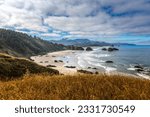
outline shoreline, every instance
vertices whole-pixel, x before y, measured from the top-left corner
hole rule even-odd
[[[57,70],[61,73],[60,74],[68,75],[72,75],[76,73],[77,72],[76,69],[73,69],[64,67],[65,63],[59,60],[58,61],[58,57],[65,57],[65,56],[73,53],[75,51],[71,50],[62,50],[64,51],[52,52],[48,53],[45,55],[41,55],[29,57],[33,60],[34,60],[34,62],[40,65],[45,66],[45,67],[49,65],[54,66],[49,68],[52,68]],[[58,62],[55,62],[56,61]]]
[[[50,68],[58,70],[61,73],[59,74],[67,75],[71,75],[80,74],[76,71],[78,70],[82,70],[89,71],[91,70],[86,69],[82,68],[84,69],[78,69],[75,65],[75,69],[74,66],[69,66],[73,68],[69,68],[65,67],[65,65],[64,60],[63,62],[60,58],[59,60],[59,57],[64,58],[69,55],[73,55],[73,54],[78,51],[72,50],[62,50],[64,51],[51,52],[44,55],[42,55],[34,56],[30,57],[34,62],[40,65],[47,67],[49,66]],[[137,78],[139,78],[150,79],[149,76],[137,75],[132,74],[128,73],[121,72],[115,71],[109,71],[111,72],[106,71],[98,70],[98,73],[104,73],[108,75],[120,75],[131,76]],[[96,69],[95,71],[97,71]],[[94,75],[94,72],[93,73]]]

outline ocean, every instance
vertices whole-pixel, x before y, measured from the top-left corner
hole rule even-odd
[[[107,52],[109,51],[104,51],[101,49],[105,47],[92,47],[93,49],[94,50],[89,52],[87,51],[76,51],[72,53],[72,54],[65,57],[60,58],[58,59],[63,59],[64,63],[65,61],[65,66],[75,66],[79,69],[85,69],[91,71],[97,71],[112,72],[116,71],[126,73],[142,76],[149,78],[150,74],[150,46],[136,45],[136,46],[122,45],[124,46],[117,46],[116,48],[120,49],[118,50],[120,51]],[[113,63],[106,63],[106,61],[113,61]]]

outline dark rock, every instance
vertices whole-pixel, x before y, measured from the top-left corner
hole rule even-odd
[[[59,60],[59,62],[64,62],[61,60]]]
[[[98,68],[91,68],[96,70]]]
[[[145,70],[140,68],[135,70],[138,72],[143,72]]]
[[[29,58],[30,61],[35,61],[33,59]]]
[[[91,69],[91,67],[88,67],[88,69]]]
[[[94,50],[90,47],[88,47],[87,46],[86,51],[92,51]]]
[[[76,68],[76,66],[64,66],[67,68]]]
[[[54,65],[48,65],[45,67],[57,67]]]
[[[82,47],[76,47],[75,50],[84,50],[84,48]]]
[[[106,61],[106,63],[113,63],[113,61]]]
[[[92,74],[94,73],[89,71],[83,70],[77,70],[77,72],[87,74]]]
[[[102,48],[103,51],[107,51],[107,48]]]
[[[108,48],[109,53],[110,52],[114,51],[118,51],[120,49],[116,48]]]
[[[48,61],[45,61],[45,63],[48,63]]]
[[[53,56],[51,57],[55,57],[57,56]]]
[[[40,61],[40,63],[43,63],[43,61]]]
[[[58,61],[59,60],[55,60],[53,61],[57,63]]]
[[[140,65],[135,65],[134,68],[138,68],[142,69],[144,68]]]
[[[95,74],[99,74],[100,73],[96,71]]]
[[[109,53],[110,52],[113,51],[113,48],[108,48]]]

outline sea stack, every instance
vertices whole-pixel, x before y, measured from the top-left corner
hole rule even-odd
[[[87,46],[86,51],[92,51],[94,50],[90,47],[88,47]]]

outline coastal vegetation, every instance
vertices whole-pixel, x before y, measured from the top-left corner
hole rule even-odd
[[[54,75],[52,76],[48,74],[26,74],[23,76],[19,78],[21,79],[17,80],[10,81],[4,82],[0,81],[0,99],[11,100],[15,99],[20,100],[24,99],[27,100],[59,100],[112,100],[119,100],[117,99],[126,100],[124,99],[131,100],[139,100],[144,99],[142,100],[150,99],[150,80],[140,79],[134,77],[128,76],[119,75],[95,74],[77,74],[72,76],[66,75]]]
[[[35,36],[34,37],[26,34],[24,33],[14,31],[10,30],[0,29],[0,52],[16,56],[23,57],[29,57],[35,55],[44,54],[48,52],[52,52],[57,51],[64,50],[67,48],[64,45],[60,44],[53,43],[51,42],[45,41]]]
[[[54,74],[59,74],[59,71],[49,68],[48,68],[38,65],[35,63],[31,61],[24,58],[18,58],[5,54],[1,54],[0,52],[0,80],[4,80],[4,81],[8,80],[12,80],[18,78],[22,76],[28,72],[34,74],[41,73],[45,73],[45,72],[51,75]]]

